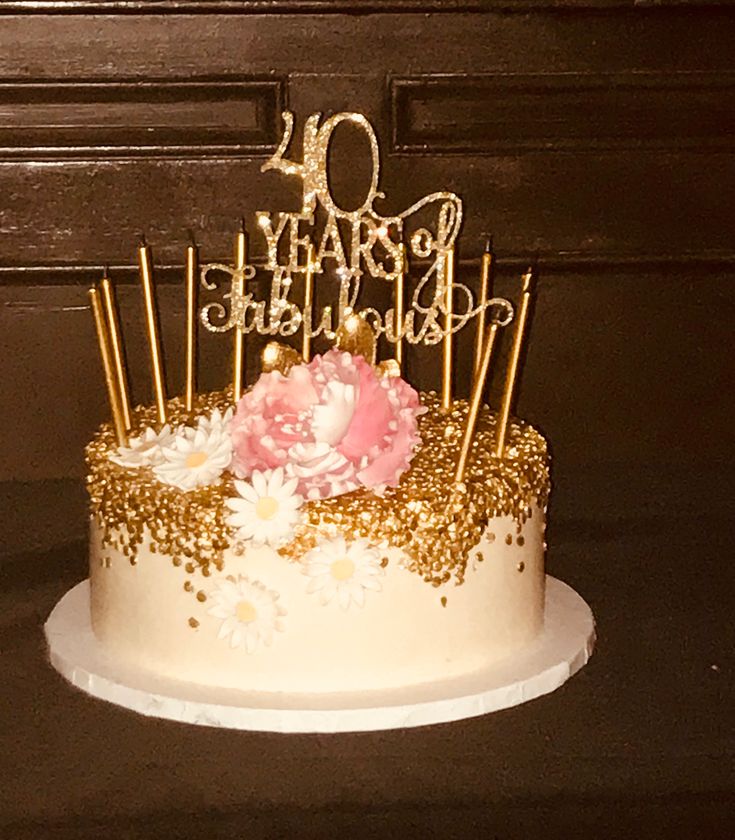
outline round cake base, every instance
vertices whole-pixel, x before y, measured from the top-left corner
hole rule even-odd
[[[460,720],[514,706],[555,690],[587,662],[595,641],[594,621],[590,608],[576,592],[562,582],[547,575],[545,621],[544,632],[526,649],[491,667],[460,677],[391,690],[310,694],[251,692],[222,689],[162,677],[114,660],[97,641],[90,624],[89,583],[85,580],[66,593],[55,607],[44,626],[52,665],[71,683],[89,694],[146,715],[189,723],[237,729],[282,732],[340,732],[394,729]]]

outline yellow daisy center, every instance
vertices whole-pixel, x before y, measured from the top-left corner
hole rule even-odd
[[[208,457],[206,452],[198,451],[199,452],[194,452],[188,455],[185,462],[185,466],[190,469],[198,468],[206,462]]]
[[[235,614],[238,620],[243,623],[249,623],[253,621],[257,618],[257,611],[253,604],[246,600],[238,602],[235,608]]]
[[[343,581],[349,579],[353,574],[355,570],[355,565],[353,561],[346,557],[332,562],[330,569],[332,577],[339,581]]]
[[[270,520],[277,514],[279,507],[278,501],[270,496],[266,496],[259,499],[256,504],[255,511],[257,517],[262,520]]]

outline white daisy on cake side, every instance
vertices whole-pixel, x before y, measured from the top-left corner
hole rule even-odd
[[[276,547],[293,536],[295,526],[299,519],[298,509],[302,506],[302,497],[295,492],[299,480],[295,478],[286,479],[283,468],[273,470],[253,471],[249,482],[235,479],[234,486],[239,495],[225,500],[225,504],[232,512],[225,522],[236,530],[239,539],[250,540],[257,545],[267,544]]]
[[[153,467],[153,471],[159,481],[176,487],[185,492],[212,483],[218,479],[230,463],[232,455],[232,445],[229,435],[224,429],[216,428],[209,430],[202,428],[179,427],[171,446],[162,447],[163,462]]]
[[[169,424],[165,424],[158,433],[151,427],[146,428],[140,436],[130,439],[127,446],[119,446],[115,453],[110,455],[110,460],[119,465],[128,468],[134,468],[158,464],[164,461],[163,448],[173,445],[175,433]]]
[[[365,590],[380,591],[382,587],[379,578],[384,574],[379,551],[361,537],[348,543],[342,536],[321,543],[305,555],[303,571],[310,579],[306,590],[311,593],[318,593],[321,604],[326,604],[335,599],[341,608],[346,610],[353,604],[362,607],[365,601]]]
[[[232,649],[243,645],[248,653],[253,653],[261,645],[269,646],[272,642],[275,632],[283,632],[284,628],[283,618],[286,614],[286,610],[278,604],[279,595],[258,581],[251,581],[241,575],[237,579],[229,578],[218,581],[217,588],[208,594],[208,599],[213,603],[207,612],[214,617],[222,620],[217,637],[219,639],[228,639]]]

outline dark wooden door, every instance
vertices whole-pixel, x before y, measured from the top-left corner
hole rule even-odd
[[[621,508],[709,512],[721,499],[712,476],[728,475],[733,461],[732,339],[735,196],[735,75],[732,64],[735,12],[716,3],[529,2],[387,2],[246,2],[3,2],[0,18],[0,387],[4,412],[0,480],[25,481],[81,477],[83,444],[107,411],[85,288],[107,263],[119,284],[135,397],[149,399],[134,251],[141,230],[154,245],[171,388],[181,388],[183,303],[181,272],[187,229],[193,230],[207,259],[227,259],[238,218],[264,208],[293,208],[297,195],[285,180],[259,170],[281,138],[280,110],[288,106],[301,122],[310,112],[364,111],[382,139],[385,208],[396,211],[436,188],[456,190],[466,201],[459,272],[475,284],[483,234],[492,232],[501,266],[497,289],[513,295],[518,275],[535,250],[540,254],[541,280],[518,410],[552,438],[559,510],[570,513],[588,504],[617,516]],[[207,337],[203,345],[203,383],[215,387],[226,381],[224,343]],[[438,360],[418,355],[410,363],[413,380],[426,388],[437,383]],[[337,189],[358,188],[366,173],[358,165],[338,170]],[[335,153],[364,152],[361,139],[344,135]],[[665,475],[667,491],[650,494],[650,477]],[[468,352],[458,380],[466,388]]]

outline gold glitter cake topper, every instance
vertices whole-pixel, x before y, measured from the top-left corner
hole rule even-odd
[[[285,338],[301,331],[308,338],[323,335],[331,341],[353,312],[359,311],[374,331],[376,340],[382,335],[388,342],[433,345],[460,330],[468,321],[490,307],[503,307],[505,324],[512,318],[512,305],[502,297],[476,302],[469,287],[454,282],[451,302],[446,288],[453,272],[454,246],[462,221],[462,202],[455,193],[443,191],[431,193],[396,215],[382,216],[375,208],[375,202],[386,197],[379,189],[380,155],[376,133],[364,114],[342,112],[323,120],[319,112],[305,120],[302,163],[285,158],[293,136],[294,114],[284,111],[285,132],[277,150],[261,171],[273,170],[301,180],[302,197],[299,211],[257,211],[258,224],[265,241],[267,257],[264,270],[272,276],[268,300],[257,300],[248,282],[257,275],[253,265],[205,264],[201,270],[202,286],[212,292],[219,286],[212,276],[217,271],[230,276],[230,287],[221,300],[203,306],[199,315],[205,328],[212,332],[237,331]],[[360,205],[351,211],[341,207],[332,194],[329,183],[328,155],[333,133],[344,122],[363,131],[369,143],[371,158],[371,183]],[[325,278],[330,275],[338,282],[336,309],[325,305],[319,313],[313,312],[313,297],[307,294],[302,305],[289,298],[295,276]],[[359,291],[364,277],[388,281],[401,296],[384,314],[372,307],[358,309]],[[406,306],[403,300],[403,278],[411,256],[423,261],[422,273]],[[404,244],[407,221],[433,215],[432,224],[413,231]]]

